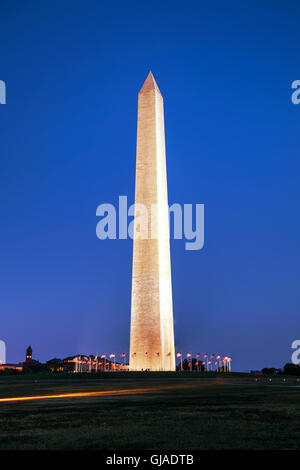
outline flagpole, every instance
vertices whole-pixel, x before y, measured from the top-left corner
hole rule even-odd
[[[189,359],[190,357],[190,373],[192,370],[192,353],[187,353],[186,357],[187,356]]]
[[[200,354],[198,353],[196,354],[197,364],[197,370],[199,373],[199,364]]]

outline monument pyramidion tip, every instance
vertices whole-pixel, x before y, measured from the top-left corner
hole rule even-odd
[[[150,71],[139,93],[143,93],[155,90],[159,93],[161,94],[157,84],[151,71]]]

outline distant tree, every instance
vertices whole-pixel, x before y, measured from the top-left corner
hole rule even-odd
[[[45,364],[39,363],[35,363],[37,364],[33,364],[27,367],[24,367],[23,372],[26,374],[38,373],[43,372],[49,372],[50,370],[49,366]]]
[[[0,370],[0,376],[15,375],[17,375],[21,373],[22,372],[16,369],[6,369],[4,370]]]
[[[276,369],[274,368],[264,368],[261,370],[262,374],[272,375],[276,375],[275,374]]]
[[[283,373],[286,375],[300,375],[300,366],[290,363],[286,363],[283,369]]]

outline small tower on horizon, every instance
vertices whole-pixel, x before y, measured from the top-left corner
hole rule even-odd
[[[32,362],[32,350],[31,346],[29,346],[26,351],[26,363]]]

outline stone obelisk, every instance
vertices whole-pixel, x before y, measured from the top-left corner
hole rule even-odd
[[[163,99],[151,71],[138,95],[138,116],[136,168],[135,207],[133,257],[131,316],[130,351],[130,370],[143,370],[160,371],[175,370],[175,357],[172,294],[170,254],[169,226],[164,121]],[[145,215],[149,216],[145,227]],[[143,227],[140,220],[144,221]]]

